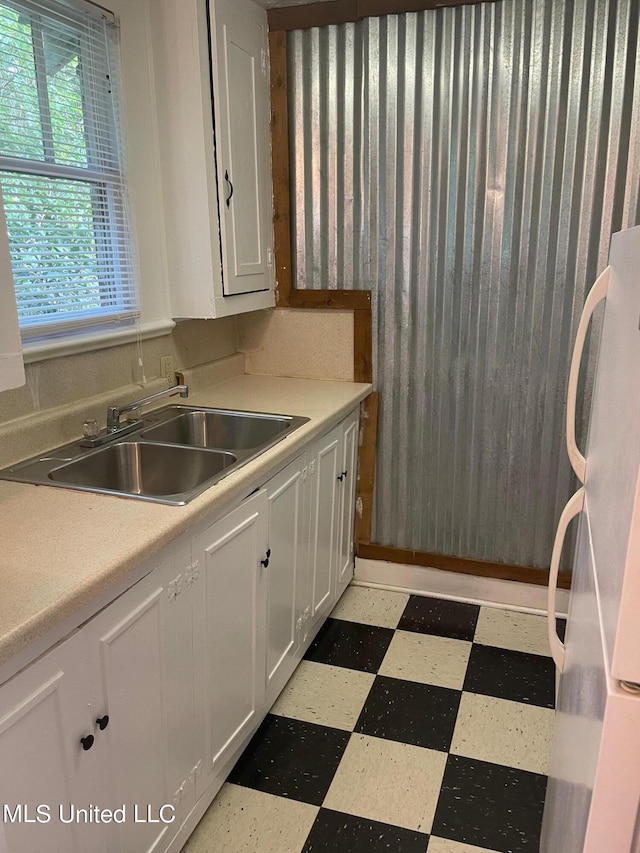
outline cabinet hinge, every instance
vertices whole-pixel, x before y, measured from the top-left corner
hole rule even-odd
[[[200,574],[200,566],[199,561],[196,560],[188,567],[185,573],[185,582],[187,587],[191,588],[195,583],[198,579]]]
[[[309,475],[312,476],[315,474],[315,460],[312,460],[309,465]]]
[[[184,796],[187,780],[185,780],[177,790],[174,795],[174,805],[177,806],[182,802]]]
[[[305,482],[307,478],[308,474],[308,469],[306,465],[302,470],[301,473],[301,478],[302,482]]]
[[[167,595],[169,600],[172,601],[176,599],[183,591],[183,581],[182,574],[179,574],[176,578],[170,581],[167,588]]]
[[[270,271],[273,267],[273,251],[270,245],[267,248],[267,265]]]
[[[263,47],[261,50],[261,58],[262,76],[265,77],[267,76],[267,52]]]
[[[309,628],[308,621],[310,617],[310,608],[308,605],[302,615],[302,629],[303,627],[302,636],[302,642],[306,642],[308,636],[308,632]]]

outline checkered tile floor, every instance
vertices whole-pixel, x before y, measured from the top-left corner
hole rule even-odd
[[[187,853],[374,853],[471,853],[537,851],[553,722],[555,676],[542,617],[510,611],[351,586],[341,600],[186,846]]]

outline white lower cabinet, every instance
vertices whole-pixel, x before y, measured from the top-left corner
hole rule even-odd
[[[297,653],[300,643],[307,597],[307,561],[308,549],[307,477],[306,454],[303,454],[267,483],[268,525],[268,566],[265,574],[266,643],[265,678],[265,696],[267,707],[271,706],[291,675],[298,661]]]
[[[0,851],[10,853],[155,853],[179,849],[279,693],[353,574],[353,527],[359,414],[355,411],[225,516],[168,547],[152,571],[67,639],[0,688],[0,802],[7,805],[0,826]],[[125,822],[95,820],[96,809],[124,810]],[[86,809],[88,819],[69,820],[73,809]]]
[[[328,434],[317,442],[309,466],[313,491],[310,546],[311,604],[312,631],[316,631],[353,577],[354,557],[353,541],[356,486],[357,482],[358,413],[357,409]]]
[[[310,474],[312,494],[311,511],[311,536],[309,554],[311,587],[310,594],[312,628],[322,621],[330,609],[334,592],[340,515],[338,480],[341,471],[343,426],[339,425],[326,436],[319,440],[310,463]]]
[[[85,808],[108,797],[102,772],[106,753],[104,743],[97,735],[94,716],[103,714],[97,673],[88,664],[85,647],[76,634],[0,689],[0,800],[3,810],[5,845],[9,853],[30,853],[44,849],[53,853],[80,853],[88,849],[108,853],[109,845],[103,827],[92,828],[66,821],[69,816],[68,804],[73,803],[79,808]],[[64,821],[60,821],[60,808],[64,809]]]
[[[264,701],[264,684],[261,676],[264,657],[265,635],[263,604],[267,555],[266,492],[262,489],[194,540],[193,552],[200,567],[201,583],[196,602],[195,632],[196,702],[200,722],[199,728],[205,744],[205,765],[197,786],[197,796],[205,790],[224,767],[235,749],[258,724]]]
[[[24,803],[30,815],[39,805],[51,808],[49,824],[10,823],[4,828],[9,853],[31,853],[35,850],[111,853],[145,853],[162,850],[195,802],[194,781],[189,775],[196,764],[195,755],[192,632],[192,594],[189,588],[190,550],[188,546],[175,553],[93,619],[68,640],[0,689],[0,790],[3,804]],[[114,810],[123,822],[97,820],[94,808]],[[63,819],[72,819],[74,809],[77,820],[67,824]]]
[[[338,564],[336,574],[336,600],[341,596],[353,577],[354,565],[354,536],[355,504],[357,488],[357,468],[359,429],[358,411],[351,414],[342,424],[342,468],[338,479],[340,495],[339,501],[340,523],[338,554]]]
[[[95,736],[106,743],[105,775],[111,782],[111,801],[115,806],[127,804],[127,821],[114,825],[114,848],[123,853],[147,853],[162,850],[195,804],[195,783],[199,759],[195,728],[193,637],[193,605],[196,594],[190,544],[186,544],[86,625],[83,631],[90,646],[96,649],[100,681],[104,688],[108,726]]]

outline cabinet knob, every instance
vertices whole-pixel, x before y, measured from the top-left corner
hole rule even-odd
[[[348,472],[344,471],[337,477],[338,481],[343,481],[346,477]]]
[[[91,734],[80,738],[80,742],[84,751],[91,749],[94,743],[94,736]]]
[[[105,714],[104,716],[96,718],[96,723],[101,731],[105,730],[109,724],[109,716]]]
[[[268,568],[269,564],[269,560],[271,553],[271,548],[267,549],[266,554],[264,559],[260,561],[261,564],[264,568]]]

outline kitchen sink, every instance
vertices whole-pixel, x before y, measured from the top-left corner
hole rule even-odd
[[[132,495],[169,498],[173,496],[182,496],[182,503],[186,502],[184,498],[203,484],[212,482],[238,459],[230,452],[201,450],[176,446],[130,441],[123,441],[108,446],[73,461],[52,469],[47,476],[54,482],[92,491],[127,493]]]
[[[141,439],[183,445],[244,451],[265,447],[292,429],[293,418],[273,415],[219,410],[200,410],[196,411],[183,411],[175,417],[159,425],[142,431],[140,435]],[[183,409],[179,406],[168,408]]]
[[[107,439],[100,446],[89,449],[79,440],[1,470],[0,479],[115,495],[174,505],[183,505],[224,477],[261,454],[309,419],[297,416],[174,405],[170,405],[149,413],[126,429],[126,435]]]

